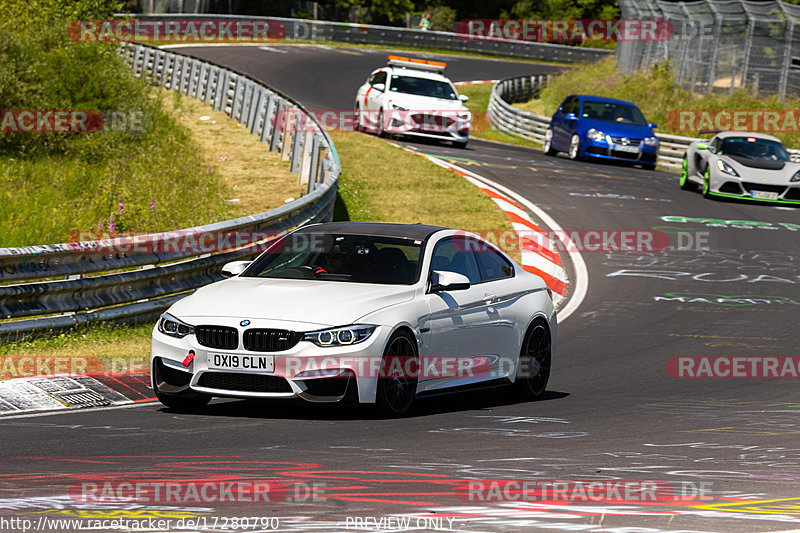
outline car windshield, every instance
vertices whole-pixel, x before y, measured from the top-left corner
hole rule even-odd
[[[418,281],[422,241],[394,237],[325,233],[300,232],[291,234],[274,245],[242,273],[243,277],[295,279],[401,285],[409,285]]]
[[[457,96],[455,91],[451,85],[445,82],[424,78],[410,76],[392,75],[391,80],[390,91],[395,92],[436,98],[450,100],[456,100]]]
[[[639,126],[648,124],[644,116],[636,106],[629,104],[613,103],[587,100],[583,102],[583,108],[582,117],[584,118],[608,122],[614,122],[622,124]]]
[[[772,161],[782,161],[786,162],[790,161],[790,155],[781,143],[771,140],[753,137],[729,137],[722,140],[717,151],[718,155],[738,156],[742,158]]]

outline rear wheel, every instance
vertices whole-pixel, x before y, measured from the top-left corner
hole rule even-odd
[[[571,139],[569,151],[569,155],[570,159],[575,160],[580,160],[580,138],[576,133]]]
[[[680,187],[684,190],[688,190],[691,189],[691,184],[688,179],[688,160],[686,156],[684,156],[682,163],[679,180]]]
[[[544,140],[543,145],[543,151],[545,155],[555,155],[558,151],[552,148],[552,142],[553,132],[549,127],[546,131]]]
[[[549,329],[543,320],[537,319],[530,327],[523,342],[522,348],[518,364],[514,386],[516,392],[519,397],[526,400],[532,400],[540,398],[545,391],[549,380],[551,361],[551,339]]]
[[[387,344],[381,363],[381,369],[378,381],[376,403],[381,414],[388,417],[398,417],[403,416],[409,412],[415,398],[419,371],[419,361],[416,342],[413,336],[408,332],[401,330],[394,333]]]

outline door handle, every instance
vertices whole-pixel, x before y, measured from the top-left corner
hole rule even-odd
[[[483,301],[488,304],[489,304],[497,300],[496,294],[486,293],[483,298]]]

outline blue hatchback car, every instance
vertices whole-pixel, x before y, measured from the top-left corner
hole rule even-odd
[[[642,164],[644,168],[652,170],[656,165],[659,142],[653,131],[656,125],[648,122],[637,106],[627,101],[588,95],[571,95],[566,98],[553,116],[545,135],[543,150],[549,155],[565,151],[571,159],[596,158]]]

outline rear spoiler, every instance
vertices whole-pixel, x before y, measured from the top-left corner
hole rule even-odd
[[[712,134],[717,134],[722,132],[725,130],[717,129],[702,129],[704,130],[699,130],[698,133],[699,135]]]

